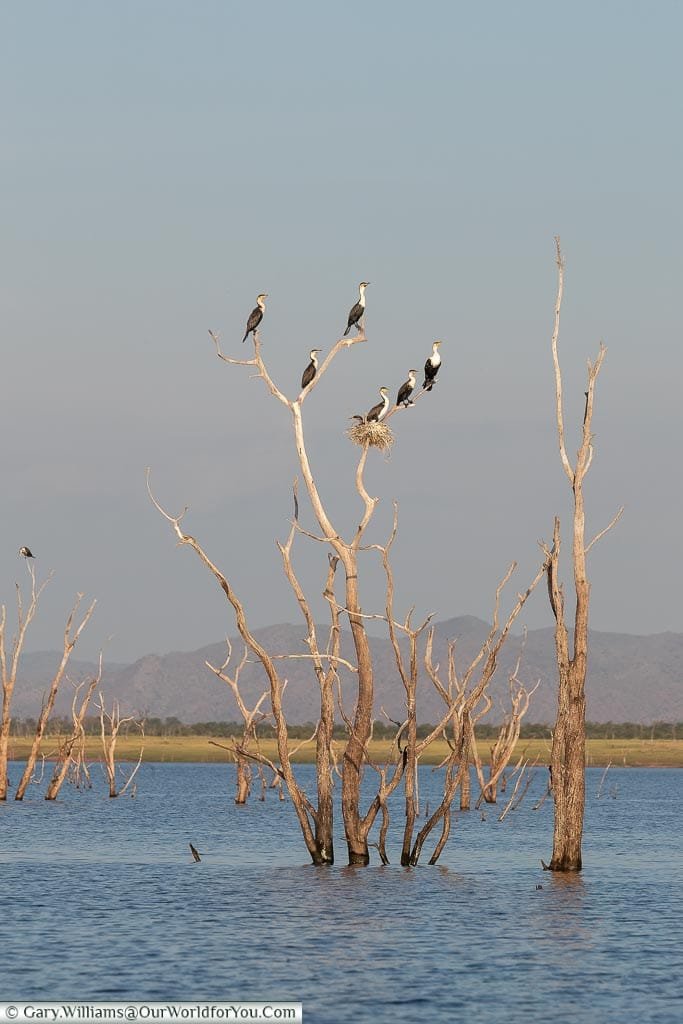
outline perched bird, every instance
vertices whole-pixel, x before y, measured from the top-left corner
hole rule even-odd
[[[189,843],[190,848],[193,858],[195,862],[201,862],[201,857],[199,853],[192,843]]]
[[[30,558],[35,558],[30,549],[26,546],[22,546],[19,551],[20,556],[22,556],[27,559]]]
[[[242,340],[244,344],[250,332],[253,335],[261,322],[265,311],[265,299],[268,297],[266,292],[257,296],[257,305],[252,311],[247,322],[245,334]]]
[[[437,375],[439,371],[441,363],[441,358],[438,350],[442,342],[438,340],[433,343],[432,352],[425,363],[424,372],[425,378],[422,386],[424,390],[431,391]]]
[[[386,416],[390,407],[390,401],[388,397],[388,387],[381,387],[379,390],[382,400],[381,402],[371,408],[366,417],[366,422],[375,422],[380,423]]]
[[[401,386],[398,392],[396,403],[397,407],[402,404],[406,407],[415,404],[409,399],[415,387],[417,370],[410,368],[408,378]]]
[[[359,300],[351,309],[349,313],[347,326],[343,336],[347,336],[352,327],[358,324],[365,312],[365,291],[370,282],[361,282],[359,286]]]
[[[303,373],[301,384],[302,389],[306,388],[313,380],[316,375],[318,368],[318,363],[317,354],[323,350],[315,349],[310,351],[310,361]]]

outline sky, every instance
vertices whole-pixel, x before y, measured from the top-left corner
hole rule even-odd
[[[681,285],[681,5],[674,2],[433,2],[321,3],[27,0],[0,4],[1,177],[0,323],[2,334],[0,596],[14,615],[15,582],[29,582],[18,547],[33,549],[39,578],[55,570],[26,644],[31,651],[58,647],[74,594],[98,599],[97,611],[77,651],[116,662],[208,644],[236,631],[225,598],[189,549],[181,549],[145,493],[145,466],[158,499],[174,513],[189,505],[184,524],[231,580],[254,627],[299,619],[275,546],[287,534],[296,461],[288,413],[245,368],[219,362],[207,332],[219,331],[226,354],[242,357],[244,324],[259,291],[270,295],[261,335],[269,372],[292,397],[312,346],[328,350],[342,332],[360,280],[369,280],[365,343],[344,352],[304,406],[307,440],[317,482],[334,522],[348,536],[361,512],[352,483],[357,452],[345,436],[348,416],[374,405],[381,384],[397,390],[410,367],[422,367],[435,338],[443,339],[441,378],[431,395],[391,420],[397,437],[390,458],[371,451],[365,478],[370,492],[381,497],[369,540],[385,540],[395,499],[400,518],[394,558],[397,614],[490,617],[496,584],[513,559],[519,567],[505,607],[534,574],[557,513],[569,548],[570,495],[557,452],[550,342],[556,286],[553,237],[559,234],[567,264],[560,351],[564,374],[569,452],[578,447],[587,364],[603,340],[608,350],[596,392],[594,462],[585,486],[589,537],[625,505],[623,520],[590,553],[592,628],[633,633],[683,631],[680,439],[681,327],[676,297]],[[323,546],[301,538],[294,559],[320,619],[326,560]],[[368,554],[360,587],[365,612],[383,610],[383,583],[376,556]],[[553,624],[544,587],[524,610],[530,629]]]

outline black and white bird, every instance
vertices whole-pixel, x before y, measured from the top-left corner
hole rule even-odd
[[[305,389],[313,380],[317,373],[318,367],[318,363],[317,354],[323,350],[315,349],[310,351],[310,361],[303,373],[301,384],[302,389]]]
[[[27,559],[32,558],[36,558],[31,551],[27,546],[22,546],[19,551],[19,555]]]
[[[385,387],[381,387],[379,391],[382,401],[371,408],[366,417],[366,422],[375,422],[380,423],[386,416],[390,407],[390,401],[388,397],[389,388]]]
[[[398,392],[396,403],[397,407],[402,404],[406,407],[415,404],[412,402],[410,397],[415,387],[417,370],[413,369],[409,370],[408,378],[401,386]]]
[[[425,378],[422,386],[425,391],[431,391],[441,365],[441,357],[438,350],[442,342],[438,340],[433,343],[432,352],[426,361],[424,369],[424,374]]]
[[[359,285],[359,300],[351,309],[349,313],[347,326],[343,336],[347,336],[352,327],[358,324],[361,319],[364,315],[366,302],[365,297],[365,291],[370,282],[361,282]]]
[[[252,336],[262,321],[265,310],[265,300],[268,296],[266,292],[258,295],[256,300],[257,304],[250,314],[247,322],[245,334],[242,341],[245,342],[251,332]]]

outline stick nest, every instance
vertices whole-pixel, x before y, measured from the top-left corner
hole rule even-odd
[[[356,444],[362,447],[374,447],[385,451],[391,448],[394,442],[394,436],[390,428],[383,423],[372,421],[370,422],[357,423],[347,430],[347,436]]]

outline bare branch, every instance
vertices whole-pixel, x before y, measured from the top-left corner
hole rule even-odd
[[[566,450],[564,433],[562,387],[558,353],[558,342],[560,322],[560,313],[563,295],[564,279],[564,260],[561,252],[559,235],[555,237],[556,252],[556,262],[558,270],[558,283],[555,307],[554,325],[552,337],[552,349],[555,371],[556,393],[556,415],[560,456],[566,474],[571,484],[574,484],[574,472],[569,461]]]
[[[595,543],[597,543],[620,519],[624,511],[624,506],[621,506],[620,508],[609,524],[595,536],[585,548],[585,553],[587,554]]]
[[[208,332],[214,343],[218,357],[227,363],[235,365],[247,365],[256,366],[257,363],[255,358],[244,360],[246,359],[236,359],[231,357],[225,356],[222,352],[220,347],[219,336],[216,332],[209,330]]]

